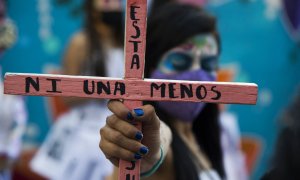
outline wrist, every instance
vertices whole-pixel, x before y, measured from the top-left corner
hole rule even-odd
[[[156,150],[151,152],[151,149],[150,152],[142,159],[141,172],[141,173],[145,172],[151,169],[155,164],[156,163],[158,162],[161,156],[161,151],[159,146],[157,149],[156,147]]]
[[[154,159],[152,159],[154,163],[155,162],[154,165],[153,162],[149,169],[145,171],[141,171],[141,177],[149,177],[155,173],[159,168],[163,162],[164,160],[164,154],[163,149],[161,146],[159,149],[159,154],[160,155],[156,154],[157,155],[155,159],[157,158],[157,157],[159,158],[155,161],[154,160]]]

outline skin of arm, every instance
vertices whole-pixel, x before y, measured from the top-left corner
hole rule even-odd
[[[69,44],[66,50],[63,61],[62,73],[66,75],[82,75],[80,74],[80,70],[82,65],[86,59],[88,50],[88,44],[86,36],[83,32],[79,32],[74,35],[71,39]],[[66,97],[62,98],[64,103],[69,107],[72,107],[83,103],[87,101],[88,100],[84,98],[72,97]]]

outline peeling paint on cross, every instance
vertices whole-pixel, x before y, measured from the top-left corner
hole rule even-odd
[[[126,106],[131,110],[134,108],[142,106],[142,101],[185,101],[198,102],[248,104],[256,104],[258,89],[256,84],[250,83],[232,83],[187,81],[165,80],[143,79],[145,59],[146,34],[147,0],[127,0],[126,11],[125,56],[125,74],[124,79],[100,77],[78,76],[55,75],[37,74],[26,74],[8,73],[5,75],[4,92],[6,94],[45,96],[84,97],[89,98],[123,99]],[[120,160],[119,175],[119,180],[140,180],[140,161],[130,162]],[[135,123],[138,128],[141,129],[141,124]]]

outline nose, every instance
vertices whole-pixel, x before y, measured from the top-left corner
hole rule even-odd
[[[201,63],[199,62],[201,54],[201,50],[200,50],[196,48],[194,51],[194,56],[192,66],[192,68],[190,69],[194,70],[201,69]]]

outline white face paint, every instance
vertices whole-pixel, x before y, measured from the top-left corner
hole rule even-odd
[[[107,12],[108,11],[121,11],[122,9],[122,0],[94,0],[94,6],[97,11]]]
[[[164,73],[168,74],[177,73],[184,71],[190,71],[200,69],[202,69],[208,72],[213,73],[217,70],[218,60],[218,45],[215,37],[211,33],[206,35],[198,35],[188,40],[188,41],[181,45],[172,49],[166,53],[162,58],[159,64],[159,70]]]

